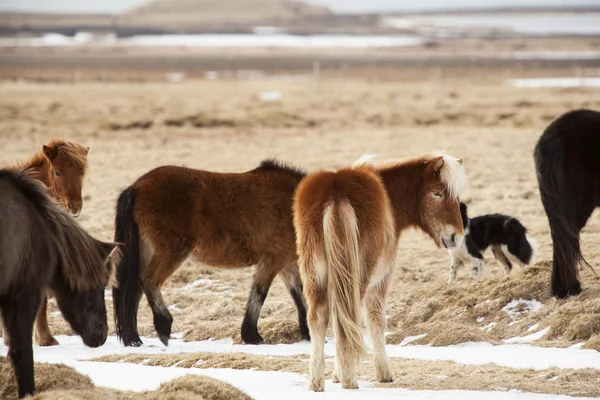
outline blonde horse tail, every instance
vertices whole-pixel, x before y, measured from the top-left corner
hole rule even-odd
[[[358,221],[354,210],[348,201],[342,200],[338,202],[332,202],[325,208],[323,221],[324,244],[328,274],[328,296],[330,300],[331,319],[337,341],[344,353],[354,360],[366,358],[367,350],[364,344],[361,325],[360,286],[360,258]]]

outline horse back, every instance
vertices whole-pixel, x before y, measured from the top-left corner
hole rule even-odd
[[[159,246],[166,241],[177,241],[185,248],[198,248],[197,255],[201,261],[214,265],[253,265],[266,253],[287,253],[295,255],[292,210],[293,195],[299,181],[297,177],[283,172],[259,169],[242,173],[219,173],[180,167],[168,166],[151,171],[135,183],[136,199],[134,215],[142,236],[154,247]]]

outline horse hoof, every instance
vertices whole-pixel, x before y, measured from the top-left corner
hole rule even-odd
[[[160,341],[166,346],[168,347],[168,343],[170,338],[170,335],[166,335],[160,334],[159,337]]]
[[[36,343],[38,346],[45,347],[55,346],[59,345],[59,343],[55,338],[51,336],[50,338],[40,339],[36,339]]]
[[[242,335],[242,340],[247,344],[252,344],[257,345],[262,344],[265,342],[264,341],[260,334],[256,333],[257,334],[246,335]]]
[[[140,338],[136,340],[131,341],[124,343],[125,347],[140,347],[144,344],[143,343]]]

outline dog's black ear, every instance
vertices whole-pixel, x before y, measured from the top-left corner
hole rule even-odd
[[[461,214],[466,215],[467,213],[467,205],[465,203],[461,202],[460,203],[460,208]]]

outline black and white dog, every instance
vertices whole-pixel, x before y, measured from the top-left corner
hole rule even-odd
[[[464,240],[461,245],[449,251],[451,258],[450,281],[456,280],[456,269],[472,260],[473,266],[474,278],[479,281],[483,276],[485,264],[482,253],[490,246],[496,260],[505,267],[507,274],[511,272],[513,262],[522,266],[533,264],[536,246],[535,241],[526,235],[527,229],[515,218],[500,214],[489,214],[470,219],[467,214],[467,205],[461,202],[460,206],[465,234]]]

